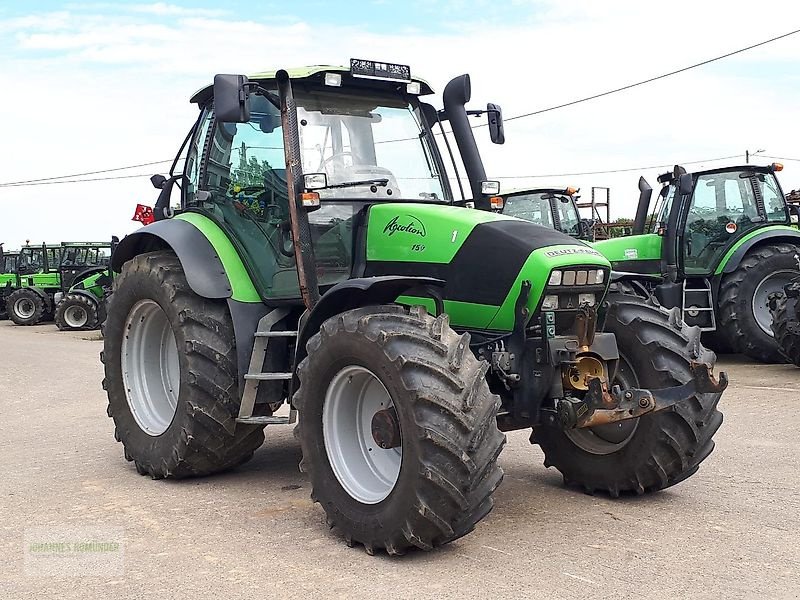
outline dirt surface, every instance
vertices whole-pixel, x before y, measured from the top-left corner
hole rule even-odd
[[[719,361],[733,382],[720,403],[726,419],[716,438],[717,448],[695,476],[671,489],[650,496],[613,500],[564,488],[558,471],[542,467],[542,452],[528,443],[528,432],[512,432],[500,460],[506,474],[493,511],[471,535],[432,553],[417,552],[398,559],[366,555],[361,547],[351,549],[326,528],[323,511],[309,500],[309,483],[298,470],[299,447],[288,427],[270,426],[266,443],[250,462],[229,474],[181,482],[153,481],[137,474],[114,439],[112,423],[107,417],[98,356],[102,346],[97,333],[61,333],[53,326],[19,327],[0,321],[0,598],[314,598],[506,598],[800,598],[800,441],[800,368],[749,364],[734,356]],[[48,576],[45,563],[26,562],[32,531],[46,542],[47,532],[66,526],[78,529],[107,528],[120,546],[116,554],[101,555],[96,569],[86,576]]]

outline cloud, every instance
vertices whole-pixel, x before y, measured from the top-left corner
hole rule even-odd
[[[163,3],[128,5],[77,5],[70,9],[18,17],[0,22],[0,75],[13,91],[0,96],[0,108],[6,116],[0,158],[5,179],[23,179],[165,159],[173,155],[197,113],[187,100],[197,88],[208,84],[215,72],[253,72],[273,66],[346,62],[353,55],[407,63],[440,91],[448,79],[465,71],[472,74],[473,106],[499,101],[507,117],[542,108],[653,76],[782,32],[782,23],[800,22],[800,5],[782,0],[772,3],[771,13],[783,15],[754,30],[749,4],[735,0],[723,11],[703,3],[675,2],[517,0],[510,8],[492,3],[470,12],[458,4],[432,4],[419,29],[393,28],[381,20],[381,6],[373,6],[374,23],[362,23],[363,15],[353,15],[351,24],[284,14],[254,18]],[[730,59],[606,98],[508,123],[504,147],[489,144],[485,128],[475,130],[490,176],[572,173],[707,159],[765,148],[767,154],[796,156],[800,125],[796,119],[800,35]],[[156,194],[146,179],[0,190],[0,203],[9,207],[0,223],[0,239],[93,237],[124,234],[135,226],[128,220],[136,203],[152,203]],[[551,179],[509,179],[504,185],[577,185],[587,194],[592,185],[611,186],[615,214],[631,215],[637,194],[637,172]],[[800,163],[788,163],[782,178],[785,188],[800,187]],[[644,173],[653,185],[657,169]]]

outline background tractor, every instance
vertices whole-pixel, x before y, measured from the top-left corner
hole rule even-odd
[[[16,325],[32,325],[55,318],[60,329],[92,329],[98,327],[103,314],[102,301],[104,288],[110,288],[109,265],[112,243],[106,242],[64,242],[57,245],[25,246],[21,249],[17,263],[17,287],[6,299],[6,306],[9,317]]]
[[[663,185],[649,222],[651,189],[644,179],[640,179],[640,196],[632,236],[597,242],[594,247],[610,260],[615,271],[619,290],[644,297],[654,296],[663,307],[680,309],[684,322],[699,327],[705,334],[707,343],[718,351],[739,352],[762,362],[785,362],[772,333],[769,300],[771,294],[778,292],[798,274],[800,233],[790,218],[798,209],[787,204],[775,174],[782,166],[775,164],[767,166],[745,165],[688,173],[680,166],[658,178]]]
[[[664,489],[691,476],[713,448],[712,436],[723,420],[716,406],[727,379],[713,377],[714,355],[699,344],[699,330],[686,326],[677,314],[631,296],[607,296],[611,265],[598,251],[563,233],[511,217],[456,206],[430,126],[448,120],[477,205],[487,205],[498,186],[487,180],[468,119],[469,76],[456,77],[445,86],[442,112],[420,100],[433,91],[406,66],[353,59],[350,68],[321,66],[253,75],[221,75],[191,98],[201,109],[169,174],[152,178],[160,193],[153,210],[156,221],[121,240],[111,263],[117,275],[104,332],[104,387],[117,438],[138,472],[157,479],[207,475],[245,463],[263,442],[265,425],[295,423],[303,455],[301,469],[311,478],[311,495],[347,542],[398,555],[413,547],[429,550],[465,535],[490,511],[503,474],[497,462],[508,429],[533,428],[533,440],[570,484],[615,495]],[[492,141],[504,140],[500,108],[490,104],[487,110]],[[171,190],[180,181],[181,210],[171,210]],[[183,172],[174,168],[186,151]]]
[[[588,219],[582,219],[579,213],[576,202],[578,189],[568,187],[559,189],[555,188],[539,188],[527,190],[518,190],[500,194],[504,204],[497,212],[518,218],[547,227],[555,229],[573,237],[584,240],[591,240],[592,221]]]
[[[7,319],[6,304],[6,298],[16,289],[17,281],[16,265],[17,261],[18,251],[4,251],[2,242],[0,245],[0,319]]]

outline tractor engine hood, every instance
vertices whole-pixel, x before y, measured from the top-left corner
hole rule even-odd
[[[510,330],[514,321],[513,309],[523,281],[528,279],[532,286],[529,302],[530,313],[535,311],[552,269],[573,266],[599,267],[610,271],[610,264],[598,251],[566,234],[519,219],[489,212],[441,205],[393,203],[372,205],[368,212],[365,276],[391,275],[426,276],[446,281],[443,297],[452,322],[455,326]]]

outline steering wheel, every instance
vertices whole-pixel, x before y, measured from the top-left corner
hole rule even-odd
[[[319,166],[319,170],[327,172],[327,166],[328,164],[337,160],[342,161],[343,167],[344,165],[342,159],[349,156],[351,159],[354,158],[354,154],[349,151],[343,151],[341,152],[335,153],[326,159],[322,160]]]

